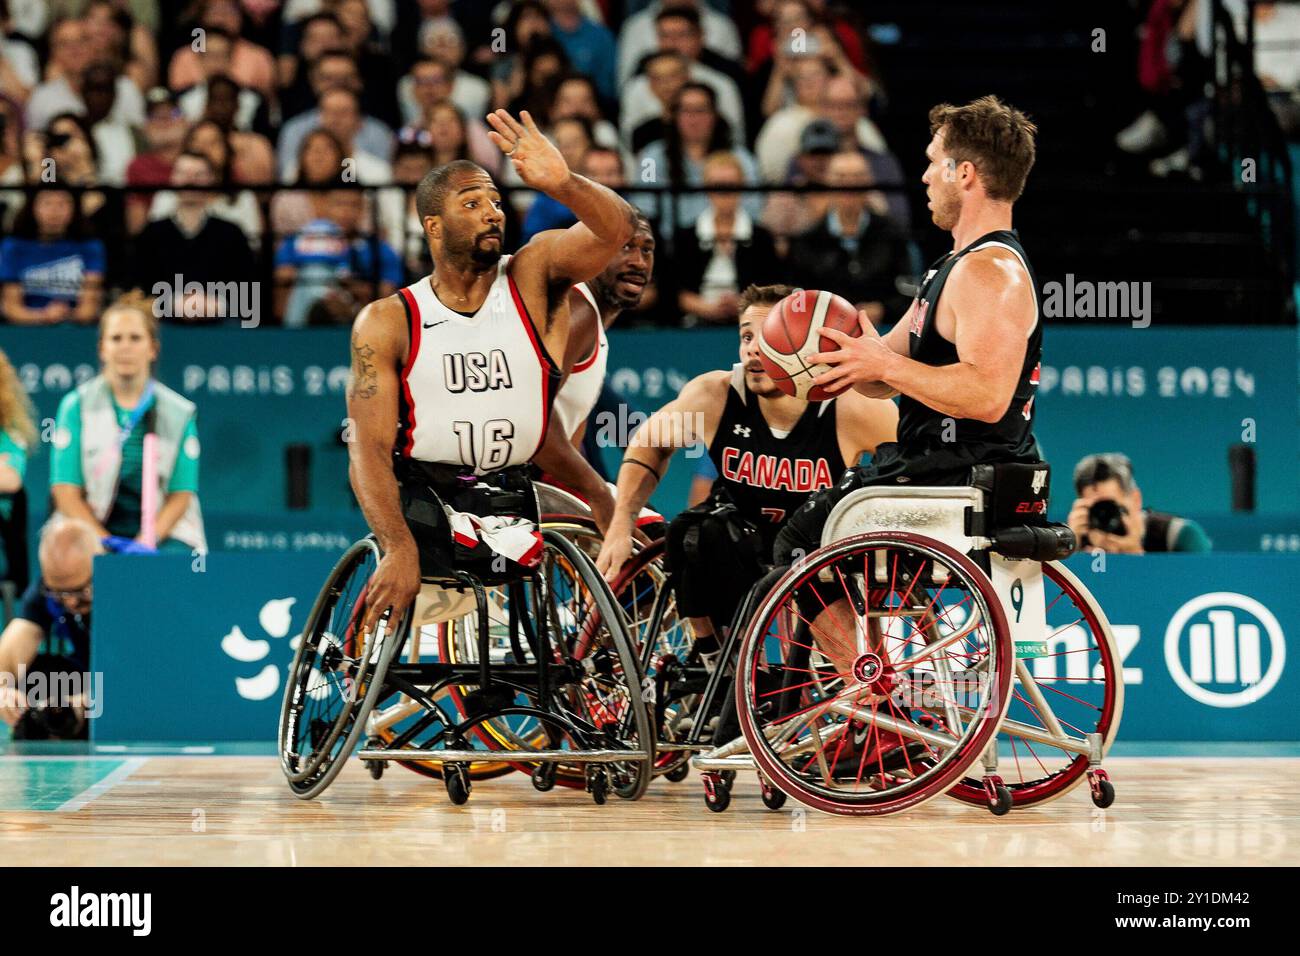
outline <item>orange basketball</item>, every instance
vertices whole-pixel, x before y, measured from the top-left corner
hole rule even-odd
[[[760,328],[760,360],[766,372],[784,393],[811,401],[820,401],[837,395],[812,384],[812,379],[828,370],[828,365],[810,365],[807,359],[812,354],[837,350],[839,344],[820,333],[824,328],[833,328],[855,337],[861,334],[856,308],[845,299],[828,291],[797,290],[773,306]]]

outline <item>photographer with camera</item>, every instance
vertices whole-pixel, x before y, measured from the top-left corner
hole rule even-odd
[[[17,613],[0,634],[0,720],[12,727],[14,740],[87,739],[87,711],[94,713],[98,701],[91,699],[90,646],[93,559],[97,554],[153,551],[129,539],[110,536],[101,538],[90,523],[56,514],[42,528],[38,551],[41,577],[31,583],[19,602]],[[43,686],[43,693],[27,692],[34,686]]]
[[[1190,519],[1143,508],[1141,491],[1134,480],[1131,461],[1120,452],[1088,455],[1075,466],[1074,479],[1077,497],[1068,516],[1067,523],[1078,539],[1081,550],[1097,548],[1110,553],[1142,554],[1150,552],[1206,552],[1211,550],[1211,541],[1201,527]]]

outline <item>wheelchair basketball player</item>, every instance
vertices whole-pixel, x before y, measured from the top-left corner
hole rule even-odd
[[[504,560],[506,572],[537,558],[536,503],[526,466],[531,461],[585,495],[600,529],[609,525],[613,502],[606,486],[579,454],[552,414],[552,402],[565,370],[553,357],[566,355],[570,330],[568,298],[573,285],[596,277],[632,236],[637,222],[634,209],[612,191],[573,172],[526,111],[517,119],[500,109],[488,116],[493,143],[510,159],[524,184],[566,205],[579,219],[572,228],[541,232],[513,255],[502,254],[504,207],[493,178],[471,161],[455,161],[432,171],[418,185],[417,208],[435,267],[431,275],[361,310],[352,330],[352,372],[346,400],[356,434],[349,447],[351,485],[384,554],[372,579],[363,629],[370,632],[386,610],[397,620],[418,594],[422,577]],[[480,524],[472,516],[504,516],[508,523]],[[458,522],[454,541],[450,523],[468,514],[467,522]]]

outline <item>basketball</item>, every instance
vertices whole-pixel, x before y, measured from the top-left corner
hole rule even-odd
[[[762,324],[760,332],[760,359],[766,372],[784,393],[811,401],[825,400],[838,394],[813,385],[813,379],[831,368],[825,364],[810,365],[806,359],[814,353],[837,350],[838,344],[832,339],[820,334],[823,328],[833,328],[855,337],[861,334],[857,311],[849,301],[829,291],[797,290],[774,306]]]

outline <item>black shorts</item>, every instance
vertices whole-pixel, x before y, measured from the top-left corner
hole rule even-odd
[[[961,486],[970,484],[971,462],[950,454],[926,455],[904,458],[895,442],[880,445],[869,464],[848,469],[836,485],[815,494],[791,515],[777,536],[774,548],[774,557],[778,565],[787,565],[821,547],[821,536],[826,520],[838,502],[855,489],[873,486]]]
[[[679,614],[688,617],[709,617],[717,632],[729,625],[735,611],[751,587],[770,567],[770,547],[755,525],[741,516],[734,505],[715,498],[678,514],[668,526],[665,543],[666,563]]]

